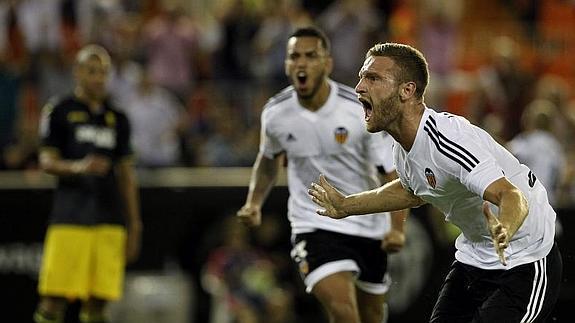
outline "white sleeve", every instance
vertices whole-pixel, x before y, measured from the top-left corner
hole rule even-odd
[[[384,132],[379,133],[368,134],[367,144],[367,148],[368,158],[371,163],[376,166],[380,166],[384,168],[385,173],[389,173],[395,170],[395,167],[393,159],[393,147],[394,141],[392,137]]]
[[[502,169],[496,162],[494,158],[491,158],[481,162],[475,167],[473,169],[461,182],[465,185],[467,189],[475,193],[479,196],[483,198],[484,193],[488,186],[495,181],[505,176]]]
[[[273,137],[273,132],[270,128],[269,115],[268,110],[264,110],[261,117],[261,121],[260,144],[259,149],[262,154],[267,158],[272,159],[278,154],[283,151],[280,143],[274,135]]]
[[[489,140],[494,140],[491,138],[483,138],[470,127],[462,127],[458,131],[453,129],[446,131],[446,135],[438,134],[434,134],[435,138],[438,142],[434,144],[439,148],[436,150],[437,158],[443,164],[442,167],[455,177],[470,191],[482,197],[487,187],[492,183],[498,179],[505,176],[503,170],[489,150]]]

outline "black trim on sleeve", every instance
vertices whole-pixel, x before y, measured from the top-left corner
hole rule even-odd
[[[430,115],[429,119],[425,123],[424,129],[430,138],[434,143],[438,151],[450,159],[456,162],[469,172],[479,163],[479,160],[469,152],[469,151],[447,138],[435,128],[436,126],[435,120]]]
[[[338,98],[339,97],[352,102],[356,104],[361,105],[361,104],[357,98],[351,98],[347,96],[342,94],[338,94]]]
[[[480,162],[479,161],[476,157],[463,147],[460,145],[449,139],[442,134],[438,131],[437,132],[441,138],[452,145],[460,150],[473,160],[476,164]],[[430,127],[433,129],[437,129],[437,125],[436,122],[432,116],[429,116],[429,120],[433,123],[434,126]]]

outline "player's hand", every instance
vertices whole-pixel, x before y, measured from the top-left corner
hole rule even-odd
[[[131,224],[128,224],[127,229],[126,256],[126,263],[132,263],[137,260],[140,254],[141,246],[141,241],[142,227],[141,223],[135,223]]]
[[[504,251],[508,246],[509,243],[508,240],[509,239],[507,229],[503,226],[499,220],[491,211],[488,202],[483,202],[483,213],[487,220],[488,226],[493,242],[496,251],[502,264],[505,266],[507,265],[504,253]]]
[[[254,206],[250,204],[245,204],[236,214],[236,215],[241,223],[249,227],[258,227],[261,223],[261,208]]]
[[[324,175],[320,175],[319,179],[319,183],[312,183],[308,193],[311,197],[313,202],[325,209],[321,210],[317,210],[317,214],[330,217],[330,218],[339,219],[348,216],[342,209],[342,204],[345,196],[341,193],[327,181]]]
[[[107,174],[110,170],[111,166],[111,160],[108,158],[100,155],[90,154],[85,157],[81,160],[77,162],[75,166],[74,173],[82,175],[88,175],[103,176]]]
[[[382,249],[386,251],[388,254],[395,253],[401,250],[404,247],[406,239],[403,231],[393,229],[387,233],[384,237],[382,243]]]

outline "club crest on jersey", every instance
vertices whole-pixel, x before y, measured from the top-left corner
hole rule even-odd
[[[348,137],[348,130],[344,127],[339,127],[334,130],[335,140],[340,144],[344,144],[346,141]]]
[[[436,188],[436,184],[437,184],[436,180],[435,175],[431,169],[429,168],[425,168],[425,175],[428,183],[432,188]]]

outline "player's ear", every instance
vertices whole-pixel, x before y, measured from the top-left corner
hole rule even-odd
[[[414,97],[415,97],[417,87],[415,83],[415,82],[410,81],[412,82],[407,82],[400,85],[400,87],[399,94],[402,101],[406,101]]]

